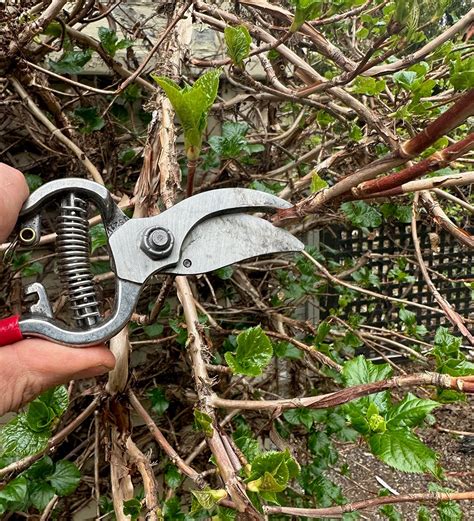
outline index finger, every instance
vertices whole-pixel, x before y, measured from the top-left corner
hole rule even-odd
[[[28,186],[24,177],[21,172],[3,163],[0,163],[0,241],[4,241],[8,236],[15,225],[20,210],[29,193]]]

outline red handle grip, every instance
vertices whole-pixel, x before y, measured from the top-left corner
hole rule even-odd
[[[19,316],[13,316],[8,318],[0,320],[0,346],[8,345],[19,341],[23,339],[23,336],[19,326]]]

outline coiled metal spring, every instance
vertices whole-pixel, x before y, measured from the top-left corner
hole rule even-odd
[[[87,217],[87,202],[80,198],[75,193],[69,193],[61,202],[60,214],[57,220],[57,235],[56,244],[58,269],[61,281],[66,286],[68,295],[74,315],[74,319],[79,327],[92,326],[100,320],[100,314],[90,264],[89,251],[90,247],[89,228]]]

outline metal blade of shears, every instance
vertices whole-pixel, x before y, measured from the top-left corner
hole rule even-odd
[[[230,214],[209,219],[201,223],[190,232],[182,245],[180,259],[176,266],[165,269],[164,272],[179,275],[188,275],[204,273],[257,256],[282,252],[297,252],[304,249],[304,244],[284,229],[275,227],[269,222],[261,218],[246,214]]]

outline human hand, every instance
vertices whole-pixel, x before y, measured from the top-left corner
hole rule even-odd
[[[22,405],[30,401],[48,388],[76,379],[86,378],[100,375],[113,369],[115,362],[113,354],[104,346],[98,346],[86,348],[70,348],[40,339],[28,339],[9,345],[0,347],[0,416],[9,411],[15,411]],[[19,211],[28,194],[28,189],[25,179],[19,171],[0,162],[0,242],[6,239],[16,223]]]

